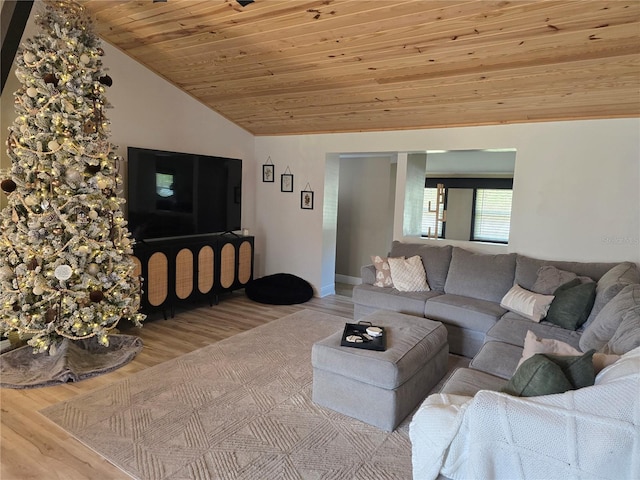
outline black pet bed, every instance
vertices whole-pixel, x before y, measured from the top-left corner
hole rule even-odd
[[[279,273],[252,280],[245,288],[246,295],[252,300],[260,303],[276,305],[287,305],[305,303],[313,297],[313,290],[310,284],[303,279],[294,275],[285,273]]]

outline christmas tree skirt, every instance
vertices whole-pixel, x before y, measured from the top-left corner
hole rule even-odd
[[[56,385],[69,382],[75,382],[113,371],[130,362],[141,350],[143,346],[142,340],[138,337],[129,335],[110,335],[108,348],[99,344],[95,337],[83,340],[75,341],[64,339],[52,356],[49,352],[33,354],[33,347],[25,346],[0,355],[0,387],[20,389]]]

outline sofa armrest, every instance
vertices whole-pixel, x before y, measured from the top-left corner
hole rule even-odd
[[[579,478],[586,477],[615,478],[636,478],[640,469],[640,461],[632,460],[637,449],[637,393],[640,386],[640,347],[599,373],[595,385],[559,394],[525,398],[511,396],[504,393],[481,390],[473,398],[442,394],[429,396],[415,414],[410,425],[410,436],[412,443],[414,476],[415,480],[433,478],[438,473],[453,478],[480,478],[509,479],[515,476],[522,478]],[[592,438],[607,439],[604,444],[588,441]],[[444,431],[442,425],[449,425]],[[612,402],[613,397],[620,401]]]
[[[376,274],[375,267],[372,263],[368,265],[361,266],[361,274],[362,284],[366,284],[373,285],[376,279]]]

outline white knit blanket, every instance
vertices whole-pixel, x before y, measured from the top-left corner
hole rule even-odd
[[[640,479],[640,346],[598,374],[594,386],[555,395],[523,398],[492,391],[479,391],[474,398],[453,395],[437,394],[428,397],[413,417],[410,428],[414,480],[436,479],[439,473],[454,480],[476,478],[507,479]]]

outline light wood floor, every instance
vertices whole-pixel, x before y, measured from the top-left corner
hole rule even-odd
[[[0,389],[1,424],[0,435],[0,480],[6,480],[75,480],[105,480],[126,479],[131,478],[67,434],[38,413],[43,408],[125,378],[134,373],[244,331],[303,309],[309,309],[353,319],[353,305],[349,297],[338,295],[329,296],[321,299],[315,298],[304,304],[291,306],[279,306],[263,305],[248,300],[241,291],[221,297],[220,304],[186,311],[177,311],[174,318],[164,320],[161,315],[154,314],[154,320],[148,320],[142,329],[122,327],[122,333],[135,334],[144,339],[144,349],[131,363],[111,373],[77,383],[58,386],[24,390]]]

